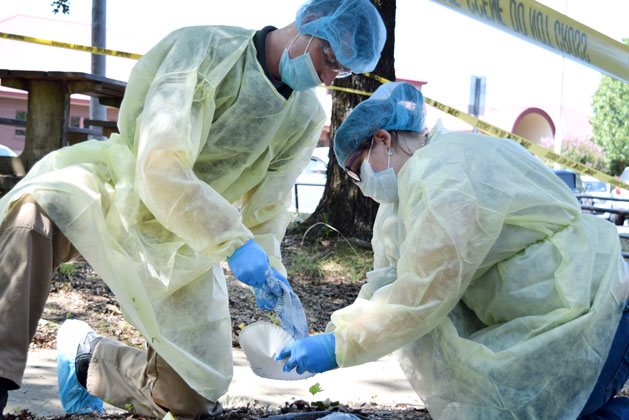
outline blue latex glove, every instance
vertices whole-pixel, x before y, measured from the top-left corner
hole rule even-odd
[[[306,371],[314,373],[321,373],[338,367],[336,360],[335,349],[335,339],[333,333],[327,333],[310,336],[296,341],[289,344],[282,349],[274,359],[277,361],[288,358],[282,370],[288,372],[295,368],[297,373],[301,374]]]
[[[252,239],[250,240],[235,250],[235,251],[227,260],[229,266],[236,279],[246,284],[255,288],[262,287],[266,282],[266,278],[271,272],[271,268],[269,264],[269,259],[265,251]]]
[[[273,268],[271,268],[273,275],[266,278],[263,285],[254,289],[256,300],[256,304],[261,310],[268,311],[273,309],[277,306],[278,298],[284,293],[283,289],[280,285],[280,282],[284,283],[290,292],[292,289],[286,278]]]

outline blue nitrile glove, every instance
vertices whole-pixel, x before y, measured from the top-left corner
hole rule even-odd
[[[228,264],[235,278],[244,283],[255,288],[263,286],[265,284],[267,276],[271,269],[269,263],[269,259],[265,251],[252,239],[251,239],[235,250],[233,254],[227,259]]]
[[[279,273],[276,269],[271,268],[272,276],[267,276],[263,285],[254,289],[256,300],[256,304],[261,310],[268,311],[273,309],[276,307],[278,299],[284,293],[282,288],[280,282],[284,283],[290,292],[292,289],[286,278]]]
[[[314,373],[321,373],[338,367],[336,360],[335,349],[335,339],[333,333],[325,333],[307,337],[293,342],[284,347],[274,359],[277,361],[288,358],[282,370],[288,372],[295,368],[297,373],[301,374],[306,371]]]

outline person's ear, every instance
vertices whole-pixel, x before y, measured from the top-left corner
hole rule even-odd
[[[374,134],[374,139],[376,143],[380,143],[384,145],[386,149],[390,149],[392,146],[392,140],[390,132],[386,130],[382,129],[378,129]]]

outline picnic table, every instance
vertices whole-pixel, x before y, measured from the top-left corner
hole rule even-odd
[[[126,82],[88,73],[73,72],[34,71],[0,69],[0,85],[28,92],[27,113],[27,120],[1,118],[0,123],[26,127],[26,132],[24,149],[19,157],[0,156],[0,194],[13,186],[43,155],[72,143],[72,139],[79,137],[85,138],[90,134],[107,134],[115,130],[115,123],[90,120],[91,125],[103,127],[102,131],[73,127],[69,127],[70,94],[82,94],[99,98],[99,104],[115,107],[120,107],[126,86]]]

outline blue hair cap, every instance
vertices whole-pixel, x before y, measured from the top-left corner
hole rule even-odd
[[[378,129],[422,132],[424,125],[425,112],[423,94],[414,86],[405,82],[390,82],[382,85],[366,100],[357,105],[340,126],[335,134],[333,147],[338,164],[343,167],[349,157],[365,140],[370,138]]]
[[[298,10],[295,21],[298,31],[302,34],[312,35],[328,41],[338,61],[353,72],[357,74],[372,71],[378,62],[386,39],[386,29],[378,10],[367,0],[309,0]]]

